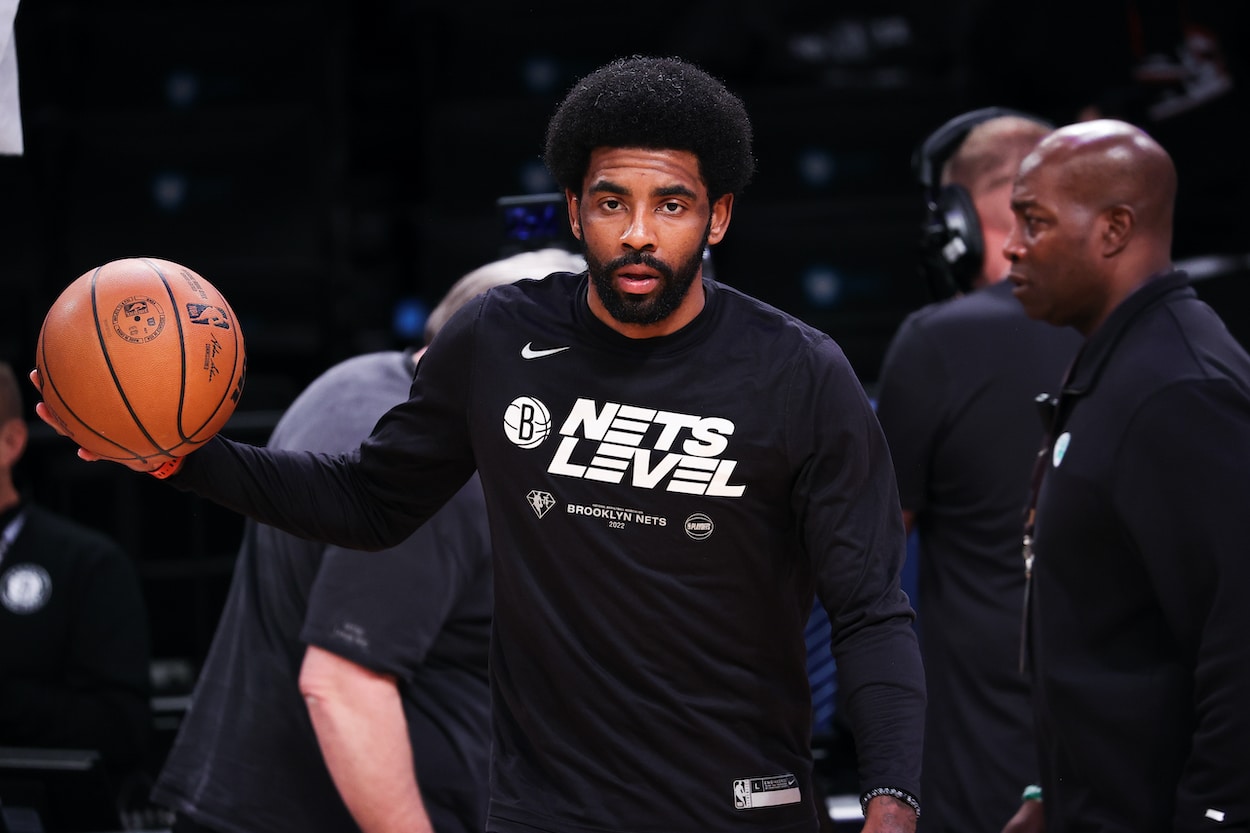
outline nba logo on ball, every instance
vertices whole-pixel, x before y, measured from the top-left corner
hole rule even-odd
[[[545,440],[550,432],[550,413],[544,404],[535,398],[523,396],[512,401],[505,410],[504,421],[505,434],[511,442],[519,447],[527,449],[535,448]]]

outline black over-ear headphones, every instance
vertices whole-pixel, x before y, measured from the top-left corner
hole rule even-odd
[[[923,225],[920,252],[921,269],[935,298],[941,299],[959,292],[971,292],[975,279],[981,271],[985,255],[982,231],[973,200],[966,189],[958,185],[941,185],[942,167],[959,147],[972,129],[981,123],[1004,116],[1015,116],[1051,126],[1044,120],[1031,114],[1003,107],[987,107],[965,113],[949,120],[927,137],[913,154],[913,168],[920,183],[924,187],[927,212]]]

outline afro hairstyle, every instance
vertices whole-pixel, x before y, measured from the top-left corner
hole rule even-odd
[[[755,161],[752,152],[752,128],[743,103],[720,82],[701,69],[678,58],[632,57],[614,60],[574,84],[548,123],[543,161],[561,188],[580,192],[592,150],[601,147],[691,151],[699,159],[699,169],[711,199],[742,191],[754,173]]]

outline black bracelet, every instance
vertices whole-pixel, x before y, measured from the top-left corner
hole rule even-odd
[[[863,794],[860,799],[861,810],[865,817],[867,816],[867,805],[871,799],[880,796],[890,796],[909,805],[913,809],[918,819],[920,815],[920,805],[918,800],[911,794],[899,789],[891,787],[876,787]]]

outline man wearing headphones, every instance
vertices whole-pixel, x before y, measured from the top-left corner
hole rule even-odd
[[[1002,246],[1012,226],[1009,191],[1021,160],[1051,128],[1037,117],[997,107],[958,115],[927,138],[916,152],[915,166],[928,203],[922,249],[922,268],[938,301],[906,317],[888,349],[880,378],[878,414],[891,449],[906,527],[919,533],[918,622],[929,693],[922,779],[925,811],[917,826],[922,833],[999,833],[1021,806],[1021,789],[1037,781],[1028,686],[1018,663],[1025,575],[1020,542],[1031,468],[1043,431],[1034,400],[1038,393],[1054,391],[1080,342],[1071,332],[1030,321],[1012,295]]]

